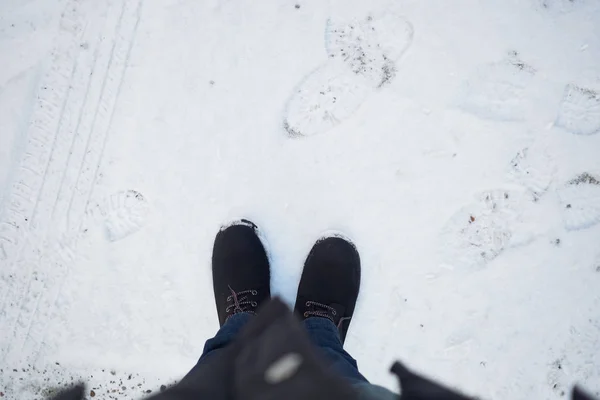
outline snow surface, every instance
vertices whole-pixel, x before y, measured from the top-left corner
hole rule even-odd
[[[246,216],[261,226],[273,259],[273,290],[292,303],[305,255],[322,231],[333,229],[344,232],[358,244],[363,264],[363,286],[346,345],[367,378],[396,391],[397,384],[387,370],[395,358],[466,393],[489,399],[561,398],[576,381],[600,396],[600,3],[596,0],[329,1],[171,0],[3,0],[0,4],[0,394],[9,399],[39,398],[83,378],[98,399],[136,397],[176,381],[194,365],[206,340],[218,330],[209,267],[213,237],[223,222]]]

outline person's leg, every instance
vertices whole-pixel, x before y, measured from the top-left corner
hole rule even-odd
[[[219,350],[225,348],[238,334],[245,324],[249,322],[253,315],[245,312],[232,315],[227,321],[219,330],[214,337],[206,341],[203,351],[198,363],[201,363],[209,357],[218,354]]]
[[[353,244],[347,240],[336,236],[321,239],[314,245],[306,260],[298,290],[295,308],[295,312],[301,317],[311,339],[325,359],[335,371],[352,383],[363,383],[368,382],[359,372],[356,362],[343,348],[343,344],[354,310],[359,291],[361,270],[359,254]]]
[[[359,372],[356,360],[349,355],[343,348],[343,345],[340,339],[338,328],[327,318],[312,317],[304,320],[304,325],[312,342],[319,348],[321,353],[329,363],[332,368],[351,383],[368,383],[367,379]]]
[[[198,364],[215,355],[232,341],[245,324],[251,319],[259,305],[270,298],[270,269],[267,254],[259,237],[256,225],[247,220],[242,220],[222,228],[217,234],[213,248],[212,265],[213,285],[217,312],[220,324],[220,328],[216,335],[205,343],[204,350],[199,360]]]

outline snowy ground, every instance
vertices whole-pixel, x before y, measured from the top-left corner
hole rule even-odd
[[[0,398],[41,398],[55,388],[83,378],[97,399],[138,397],[177,380],[196,362],[205,340],[218,329],[209,269],[212,240],[221,223],[244,215],[259,224],[267,238],[273,262],[273,290],[292,303],[306,253],[325,229],[342,230],[358,244],[363,263],[363,288],[346,346],[370,381],[397,389],[387,369],[395,358],[470,394],[489,399],[561,398],[576,381],[600,396],[600,2],[594,0],[330,1],[170,0],[2,0],[0,12]]]

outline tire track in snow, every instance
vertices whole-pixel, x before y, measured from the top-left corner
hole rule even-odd
[[[51,208],[51,212],[47,212],[49,220],[52,224],[59,224],[64,214],[60,212],[58,205],[64,196],[61,196],[64,191],[71,189],[73,185],[69,183],[67,176],[70,171],[69,167],[72,162],[76,163],[79,157],[84,157],[84,150],[81,144],[85,135],[89,130],[84,124],[84,116],[88,116],[93,111],[94,103],[93,99],[96,95],[98,83],[95,79],[88,79],[86,90],[78,117],[73,119],[68,127],[66,137],[70,137],[70,143],[65,142],[65,146],[68,146],[68,151],[66,155],[66,161],[61,165],[57,165],[57,169],[56,173],[61,175],[60,181],[53,181],[59,185],[49,193],[56,192],[56,197]],[[101,51],[102,46],[96,46],[91,63],[91,70],[88,75],[94,77],[97,72],[97,66]],[[101,37],[98,42],[103,42],[105,38]]]
[[[81,105],[87,102],[89,87],[94,78],[93,73],[95,65],[89,63],[84,51],[80,51],[74,58],[73,74],[68,83],[69,91],[65,99],[64,112],[60,115],[55,140],[37,199],[32,214],[32,220],[35,224],[36,240],[30,246],[40,254],[39,260],[32,261],[31,272],[28,277],[23,274],[23,279],[28,280],[17,299],[22,302],[18,308],[18,314],[14,336],[10,343],[21,339],[21,330],[30,331],[31,325],[39,307],[41,296],[50,282],[61,270],[52,263],[42,258],[46,250],[46,234],[50,227],[48,221],[52,211],[49,207],[53,195],[56,190],[56,176],[60,174],[61,168],[68,168],[69,157],[65,152],[68,138],[71,130],[71,121],[79,119],[84,110]],[[97,24],[86,29],[86,34],[82,39],[99,37],[101,32]],[[16,350],[17,346],[8,345],[10,350]],[[93,17],[91,23],[98,22]],[[86,67],[91,64],[91,71]],[[67,158],[67,165],[62,161]],[[47,268],[52,264],[52,270]],[[25,252],[31,250],[26,247]],[[26,315],[33,316],[28,319]],[[97,55],[97,51],[93,52]]]
[[[3,248],[4,262],[9,272],[3,276],[3,307],[1,313],[5,330],[0,356],[4,359],[17,332],[16,325],[25,289],[31,277],[35,276],[35,259],[40,250],[35,241],[41,236],[36,232],[39,227],[32,219],[42,194],[43,181],[53,153],[50,143],[56,144],[56,139],[70,93],[74,88],[70,85],[76,72],[79,36],[82,36],[85,12],[81,10],[80,4],[71,1],[67,6],[60,22],[59,36],[52,57],[49,72],[45,74],[40,86],[35,109],[27,134],[28,143],[21,162],[17,178],[9,196],[9,204],[2,216],[3,224],[16,227],[16,231],[0,233],[5,242],[0,244]],[[20,192],[24,187],[28,193],[24,210],[15,210],[14,199],[22,197]],[[26,236],[22,230],[30,231],[27,243],[21,243]],[[12,246],[7,250],[6,241],[11,241]]]
[[[68,145],[67,139],[70,135],[71,130],[69,126],[73,119],[80,120],[85,117],[89,96],[90,89],[99,73],[94,74],[98,60],[98,55],[101,51],[104,38],[100,38],[94,53],[95,57],[90,64],[91,68],[89,72],[85,71],[89,78],[87,83],[78,79],[72,79],[73,87],[82,88],[83,94],[81,99],[76,90],[74,96],[69,96],[69,103],[72,103],[72,108],[78,109],[75,118],[69,115],[61,120],[61,132],[63,140],[53,148],[53,152],[58,146],[62,156],[66,155],[66,162],[61,162],[63,157],[55,157],[56,163],[51,158],[46,176],[43,182],[40,197],[44,199],[43,204],[36,204],[40,211],[34,209],[33,219],[42,227],[46,227],[46,232],[41,234],[44,241],[41,245],[42,249],[38,270],[30,276],[28,286],[21,296],[25,303],[20,308],[14,340],[18,342],[29,338],[35,319],[40,317],[40,306],[44,293],[56,286],[57,278],[66,276],[66,271],[60,259],[55,256],[64,252],[50,250],[51,256],[46,258],[48,251],[46,245],[47,241],[54,242],[53,238],[49,237],[49,223],[55,209],[50,200],[56,191],[56,198],[60,197],[61,183],[53,177],[60,175],[60,172],[69,170],[73,148],[68,153],[64,153]],[[24,340],[21,346],[13,344],[8,351],[23,354]],[[81,56],[77,63],[86,65],[86,58]],[[58,243],[59,248],[65,247],[63,243]],[[48,315],[41,314],[41,318],[47,318]],[[52,266],[52,268],[43,268],[46,266]],[[106,18],[110,21],[110,16]],[[78,130],[78,126],[73,131]],[[84,130],[84,135],[88,130]],[[84,78],[80,76],[76,78]],[[70,112],[70,108],[66,109]],[[43,218],[43,222],[39,221]]]
[[[107,73],[102,86],[102,96],[98,106],[102,125],[96,122],[98,117],[94,116],[88,149],[86,156],[83,160],[80,177],[88,173],[92,180],[81,191],[76,185],[74,189],[73,200],[78,200],[77,193],[88,193],[77,215],[79,220],[70,238],[59,243],[58,251],[49,253],[57,257],[58,261],[63,263],[63,271],[56,285],[46,290],[45,296],[46,301],[42,302],[45,311],[43,319],[35,319],[30,329],[35,328],[38,333],[37,337],[28,333],[23,347],[26,354],[31,354],[35,362],[43,344],[43,339],[50,319],[49,314],[56,309],[56,304],[69,269],[76,256],[77,244],[81,237],[82,229],[86,219],[88,210],[98,176],[117,103],[139,23],[141,15],[142,0],[126,0],[123,5],[122,12],[117,24],[116,35],[112,48]],[[121,239],[140,227],[143,218],[136,214],[132,216],[133,222],[128,221],[125,215],[112,216],[106,223],[122,222],[128,230],[113,230],[113,240]],[[143,198],[138,192],[135,199],[141,203]],[[140,208],[145,209],[145,200],[142,204],[134,203]],[[91,167],[86,169],[86,162]],[[68,256],[61,255],[66,252]],[[94,156],[94,160],[88,161]],[[131,210],[124,207],[126,211]]]
[[[3,213],[1,225],[4,229],[0,230],[0,247],[4,262],[11,262],[17,255],[20,242],[21,227],[28,227],[32,216],[40,197],[40,190],[53,149],[49,148],[50,142],[55,142],[59,122],[63,115],[69,89],[69,84],[75,72],[75,63],[64,62],[61,58],[66,58],[69,62],[76,52],[75,46],[77,31],[81,30],[82,21],[77,21],[77,4],[67,7],[67,12],[61,21],[61,35],[58,39],[59,43],[52,55],[52,66],[42,81],[41,87],[36,102],[35,112],[27,133],[28,142],[21,163],[17,178],[12,186],[7,206]],[[15,199],[21,199],[25,204],[25,209],[15,206]],[[72,42],[66,50],[61,48],[66,37],[67,41]],[[22,188],[26,188],[26,196],[21,192]]]
[[[54,162],[51,177],[56,178],[47,187],[46,195],[40,205],[40,215],[46,216],[44,222],[49,226],[54,226],[66,218],[73,223],[67,225],[60,240],[49,241],[57,244],[47,252],[31,249],[43,255],[34,264],[35,270],[29,276],[27,288],[22,294],[23,303],[15,310],[19,313],[12,335],[3,352],[8,360],[15,359],[23,354],[34,360],[41,347],[46,329],[60,291],[61,286],[68,273],[69,267],[75,256],[77,243],[96,180],[125,70],[139,21],[141,1],[125,1],[120,3],[123,7],[113,7],[108,10],[106,22],[110,27],[107,40],[102,36],[95,51],[89,80],[86,86],[85,80],[79,82],[84,95],[78,98],[79,112],[68,116],[64,135],[61,139],[62,150],[70,149],[64,153],[63,163]],[[67,173],[79,159],[78,173],[74,180]],[[45,251],[47,242],[44,238],[36,244]],[[95,73],[98,63],[102,63],[99,70],[104,72]],[[71,198],[68,202],[62,200],[66,196]]]
[[[85,155],[72,196],[72,202],[80,200],[81,208],[75,211],[70,206],[68,212],[73,213],[80,220],[75,226],[74,237],[60,245],[59,251],[50,254],[60,254],[60,250],[75,254],[75,250],[93,191],[104,152],[116,104],[120,91],[125,70],[128,62],[139,20],[141,11],[141,1],[128,1],[124,3],[121,15],[117,24],[117,36],[112,46],[108,70],[102,85],[102,95],[94,121],[91,126],[93,130],[88,138]],[[68,273],[69,263],[67,262],[64,267],[65,271],[60,278],[58,285],[53,286],[52,290],[46,292],[47,301],[42,302],[49,312],[55,309],[55,305],[61,290],[62,285]],[[26,354],[31,354],[35,357],[40,351],[42,344],[41,340],[37,340],[36,336],[28,334],[24,346]],[[50,318],[35,319],[34,327],[42,340]],[[83,189],[78,188],[78,184],[82,182],[88,183]],[[130,232],[129,231],[114,240],[120,239]],[[103,125],[97,123],[100,115]],[[86,178],[91,177],[89,181],[81,180],[82,177]],[[58,261],[63,261],[65,257],[59,257]],[[88,192],[87,197],[81,194]],[[91,162],[92,157],[96,157]]]
[[[87,138],[84,153],[66,211],[68,224],[72,227],[73,221],[77,221],[74,226],[78,227],[84,214],[90,197],[87,196],[85,203],[80,203],[78,194],[82,195],[89,193],[96,179],[95,168],[100,163],[104,149],[104,142],[106,138],[114,109],[122,75],[115,75],[113,65],[125,65],[127,61],[119,57],[119,53],[123,48],[116,48],[119,41],[118,32],[121,28],[122,24],[129,2],[125,2],[118,20],[116,38],[112,45],[108,62],[108,69],[101,86],[101,97],[90,124],[91,133]]]

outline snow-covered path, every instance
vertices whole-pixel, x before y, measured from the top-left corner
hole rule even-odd
[[[358,244],[363,264],[363,289],[346,344],[367,379],[396,391],[396,384],[387,370],[395,358],[470,394],[489,399],[561,398],[576,381],[600,395],[600,2],[593,0],[360,1],[140,0],[4,0],[0,7],[0,389],[6,399],[38,398],[79,378],[87,381],[96,398],[136,398],[179,379],[196,361],[206,340],[218,329],[209,267],[213,237],[221,224],[239,216],[255,220],[266,236],[272,260],[274,291],[292,304],[305,255],[323,230],[342,230]]]

